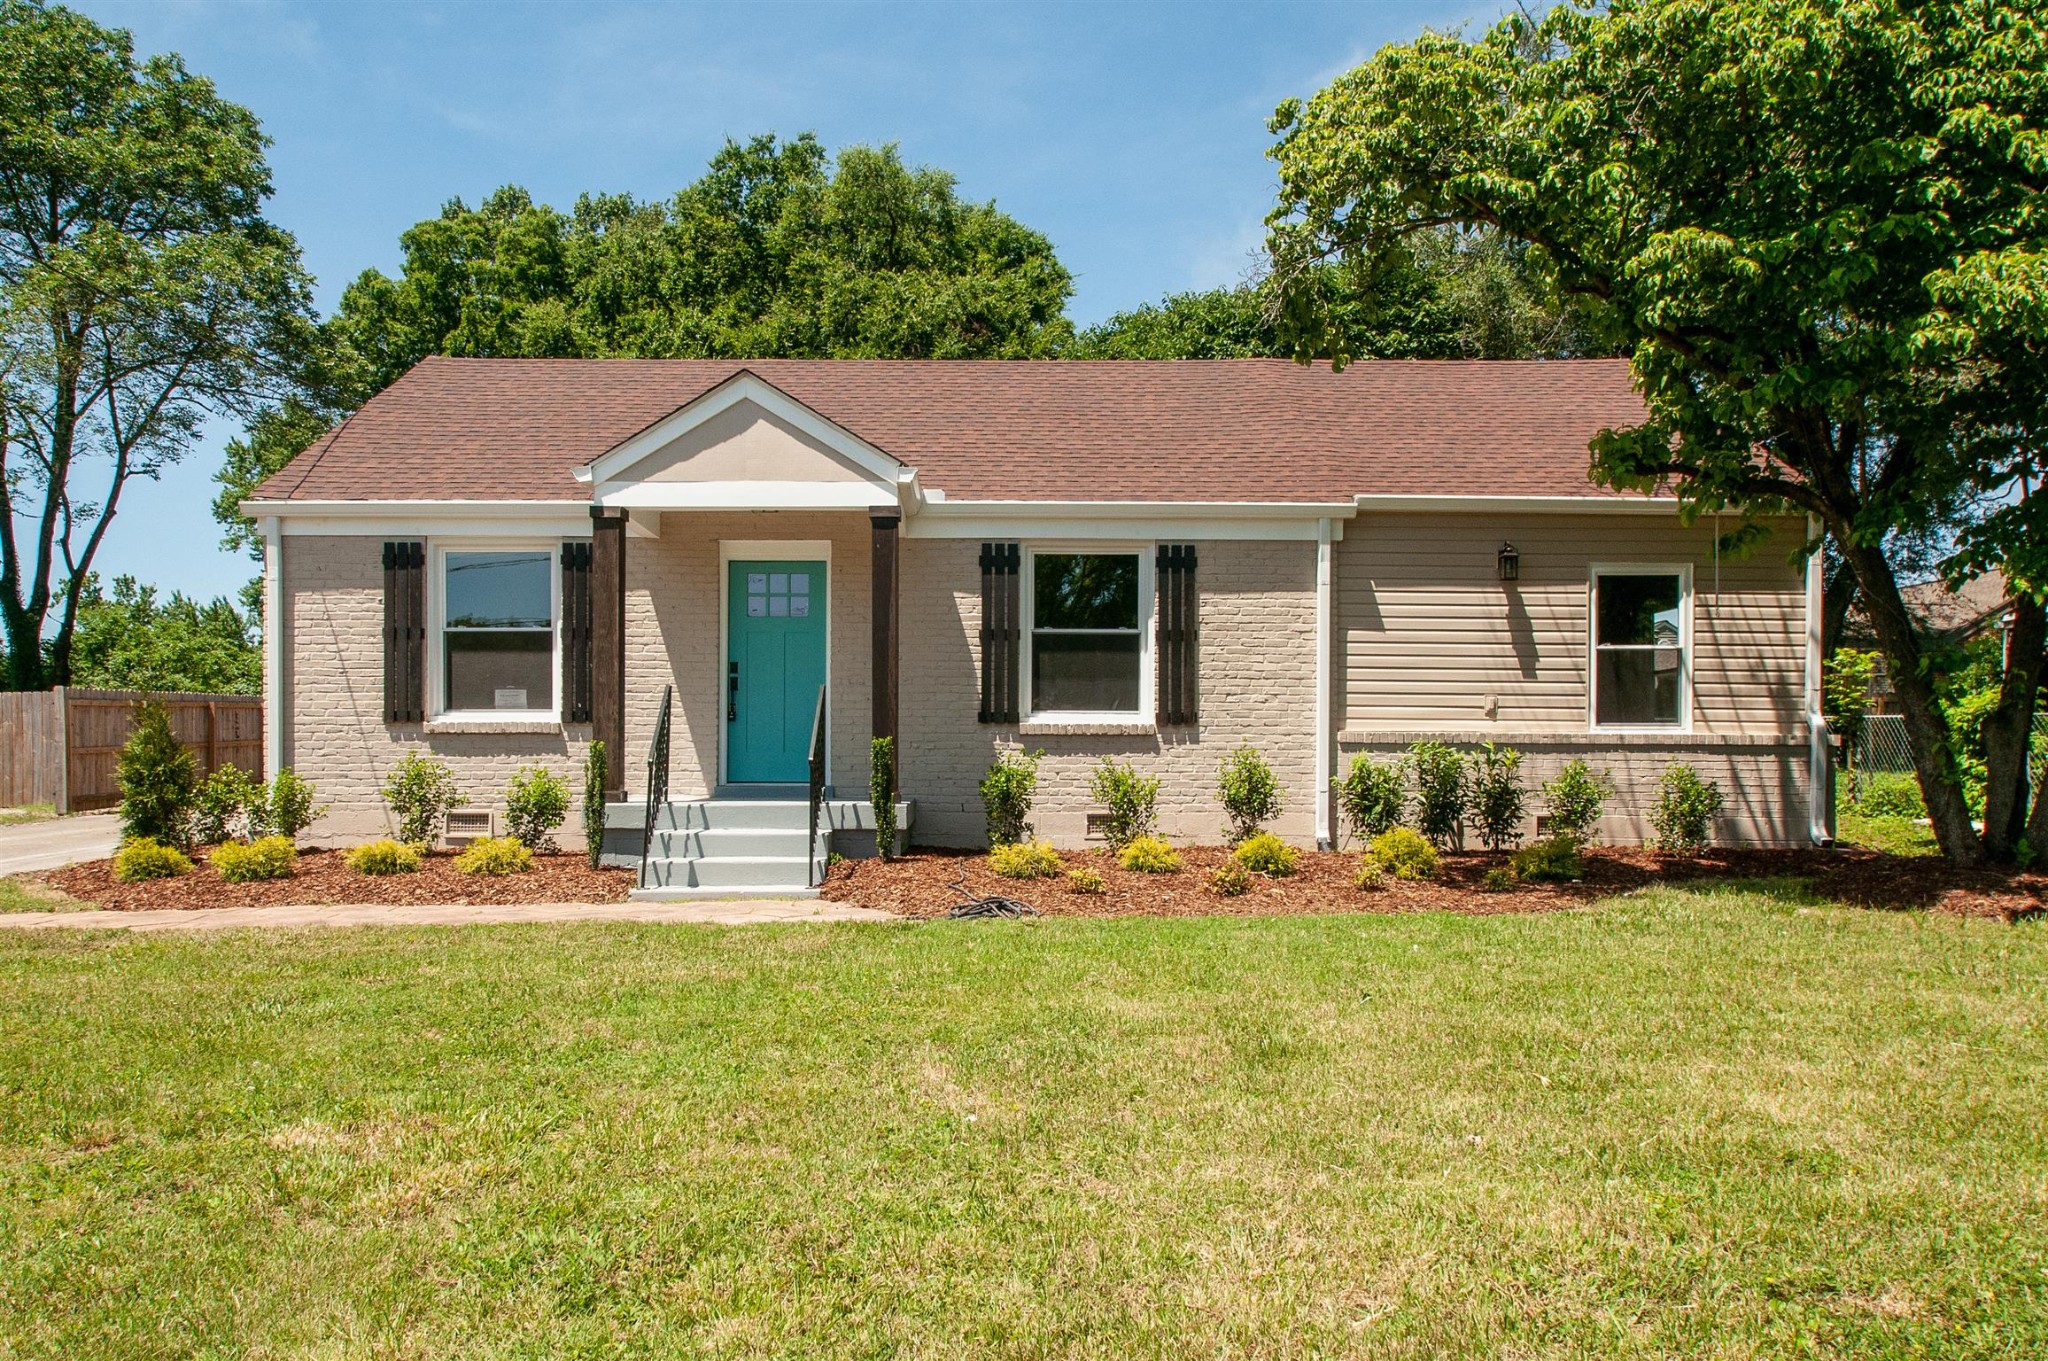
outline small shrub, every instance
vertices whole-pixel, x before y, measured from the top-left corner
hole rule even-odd
[[[1211,873],[1208,879],[1208,886],[1211,891],[1221,896],[1231,897],[1243,895],[1250,889],[1252,882],[1250,871],[1239,860],[1233,859],[1225,862]]]
[[[294,872],[297,852],[293,842],[284,836],[269,835],[248,843],[229,841],[217,847],[208,858],[223,880],[236,883],[287,878]]]
[[[1110,848],[1120,852],[1135,839],[1154,837],[1156,829],[1156,805],[1160,781],[1139,776],[1128,761],[1121,763],[1105,756],[1090,777],[1093,798],[1108,812],[1103,831]]]
[[[1353,758],[1348,773],[1335,783],[1337,799],[1344,823],[1357,840],[1369,841],[1399,823],[1406,800],[1405,788],[1406,772],[1404,759],[1399,757],[1382,761],[1361,753]]]
[[[1611,776],[1604,771],[1596,775],[1583,760],[1575,759],[1562,768],[1557,776],[1543,786],[1547,834],[1554,836],[1569,836],[1578,847],[1590,845],[1604,810],[1605,801],[1614,788]]]
[[[1481,880],[1480,891],[1486,893],[1501,893],[1513,891],[1518,885],[1518,880],[1513,870],[1507,867],[1495,867],[1486,871]]]
[[[1366,858],[1392,877],[1403,880],[1432,880],[1438,872],[1440,861],[1437,849],[1416,830],[1396,826],[1372,840]]]
[[[397,822],[397,839],[411,845],[429,847],[439,842],[450,810],[466,805],[467,799],[460,792],[448,767],[442,762],[416,751],[407,753],[395,767],[382,793]]]
[[[515,774],[506,791],[506,818],[508,834],[533,852],[550,853],[558,849],[552,833],[565,821],[570,801],[570,793],[566,782],[540,766],[523,768]]]
[[[1515,853],[1512,863],[1514,871],[1519,878],[1531,882],[1572,882],[1583,878],[1584,868],[1581,844],[1570,834],[1558,834],[1533,843]]]
[[[593,740],[586,750],[582,806],[586,854],[590,868],[597,869],[600,865],[606,825],[605,788],[608,781],[608,758],[604,742]]]
[[[1058,854],[1049,842],[1041,841],[997,845],[989,851],[988,861],[991,871],[1001,877],[1015,879],[1030,879],[1056,876],[1062,871],[1062,863]]]
[[[1852,802],[1856,812],[1867,817],[1897,817],[1918,819],[1928,817],[1923,797],[1915,776],[1911,774],[1883,772],[1859,773],[1853,776]]]
[[[1376,891],[1384,886],[1385,873],[1379,862],[1369,853],[1362,857],[1358,871],[1354,878],[1354,887],[1362,891]]]
[[[1490,850],[1508,849],[1519,844],[1527,799],[1520,773],[1523,757],[1519,751],[1487,742],[1474,757],[1471,766],[1470,812],[1483,844]]]
[[[263,789],[237,766],[229,765],[217,769],[198,786],[194,794],[188,825],[191,842],[196,845],[212,845],[232,839],[257,835],[262,822]]]
[[[896,813],[896,745],[894,737],[874,737],[871,742],[871,764],[870,797],[878,856],[885,862],[895,857],[897,836]]]
[[[1703,779],[1692,765],[1680,762],[1667,769],[1660,783],[1660,790],[1649,814],[1658,850],[1684,856],[1696,855],[1712,843],[1711,823],[1724,804],[1723,796],[1717,784]]]
[[[349,850],[345,856],[345,862],[351,870],[365,875],[378,876],[418,872],[422,864],[422,856],[415,847],[387,838],[365,844]]]
[[[1099,895],[1106,891],[1106,882],[1101,874],[1095,869],[1083,866],[1070,870],[1067,875],[1067,886],[1070,893],[1085,895]]]
[[[159,701],[146,700],[137,706],[132,730],[120,752],[117,765],[117,782],[121,797],[119,814],[124,838],[145,839],[180,848],[188,843],[188,823],[196,788],[196,763],[191,753],[180,744],[171,729],[168,711]]]
[[[1822,709],[1830,729],[1844,738],[1848,747],[1854,749],[1871,705],[1871,694],[1879,663],[1879,653],[1840,647],[1824,664],[1822,680]]]
[[[1416,827],[1435,847],[1446,848],[1461,845],[1466,808],[1465,758],[1453,748],[1439,742],[1423,741],[1411,746],[1408,761],[1416,783]]]
[[[1033,829],[1028,817],[1034,800],[1038,767],[1043,751],[1029,753],[1016,749],[1004,749],[985,773],[979,787],[984,806],[987,835],[991,846],[1022,843],[1032,839]]]
[[[1259,833],[1239,843],[1233,853],[1234,861],[1249,871],[1275,877],[1291,876],[1299,869],[1300,852],[1273,833]]]
[[[1261,825],[1279,816],[1282,809],[1280,790],[1271,768],[1255,747],[1247,745],[1239,747],[1222,760],[1219,773],[1219,799],[1225,811],[1227,844],[1235,846],[1258,833]]]
[[[463,874],[496,876],[528,872],[532,869],[533,851],[513,836],[479,838],[472,842],[454,858],[454,867]]]
[[[280,769],[261,796],[261,807],[251,809],[251,825],[260,825],[264,831],[293,840],[327,810],[324,806],[315,806],[315,786],[295,773],[289,766]]]
[[[1164,838],[1154,835],[1141,835],[1126,842],[1118,853],[1118,862],[1124,870],[1151,874],[1172,873],[1180,871],[1181,863],[1178,855]]]
[[[114,858],[114,876],[118,882],[130,883],[179,876],[191,871],[192,862],[176,847],[166,845],[151,837],[135,837],[123,840]]]

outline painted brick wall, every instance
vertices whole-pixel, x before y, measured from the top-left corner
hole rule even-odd
[[[932,845],[981,845],[985,836],[977,783],[1000,746],[1044,748],[1034,820],[1038,833],[1066,846],[1084,842],[1089,773],[1103,755],[1127,758],[1144,774],[1160,779],[1161,830],[1174,839],[1211,842],[1219,838],[1223,816],[1214,796],[1218,763],[1236,745],[1249,742],[1263,752],[1281,782],[1286,810],[1273,829],[1302,845],[1313,842],[1315,620],[1314,543],[1209,541],[1199,544],[1200,722],[1191,728],[1139,735],[1050,736],[978,722],[980,616],[978,542],[911,538],[904,543],[902,594],[904,651],[901,656],[902,790],[918,804],[913,840]]]

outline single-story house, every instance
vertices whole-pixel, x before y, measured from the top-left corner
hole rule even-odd
[[[337,841],[385,833],[380,787],[402,753],[423,748],[444,760],[486,817],[519,767],[541,763],[577,785],[586,742],[602,738],[611,754],[611,844],[659,891],[802,888],[824,848],[807,826],[814,743],[835,848],[871,848],[870,736],[894,734],[908,840],[969,847],[985,837],[978,782],[1000,749],[1043,750],[1034,823],[1053,842],[1078,847],[1092,836],[1089,772],[1107,755],[1160,780],[1161,831],[1178,840],[1219,839],[1218,761],[1243,743],[1263,752],[1285,791],[1277,832],[1304,846],[1340,837],[1330,782],[1356,753],[1396,753],[1418,739],[1521,748],[1533,783],[1578,756],[1616,777],[1605,836],[1640,841],[1654,785],[1671,762],[1689,761],[1724,788],[1723,839],[1775,846],[1826,840],[1825,743],[1818,707],[1819,576],[1798,556],[1806,525],[1787,520],[1741,557],[1723,553],[1711,519],[1685,525],[1672,498],[1611,492],[1588,481],[1589,439],[1642,413],[1624,362],[1361,361],[1339,372],[1285,362],[630,361],[427,359],[265,483],[244,506],[265,541],[266,761],[311,778],[330,809],[318,831]]]

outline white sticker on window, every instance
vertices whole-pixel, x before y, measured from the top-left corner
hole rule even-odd
[[[790,578],[790,592],[795,595],[808,595],[810,587],[810,579],[808,573],[791,573]]]
[[[774,617],[786,617],[789,613],[789,600],[787,596],[778,595],[769,597],[769,614]]]
[[[767,612],[767,598],[763,596],[750,596],[746,603],[748,617],[764,617]]]
[[[789,588],[789,576],[785,573],[774,573],[769,576],[769,590],[773,593],[786,593]]]
[[[498,709],[506,709],[523,710],[528,708],[528,691],[524,688],[496,688],[494,692],[494,707]]]
[[[808,596],[797,595],[790,598],[790,614],[794,617],[807,617],[809,613],[810,603]]]
[[[766,573],[748,573],[747,578],[747,589],[749,594],[764,594],[768,588],[768,578]]]

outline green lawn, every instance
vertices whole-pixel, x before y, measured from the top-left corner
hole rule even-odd
[[[0,940],[0,1357],[714,1357],[2041,1356],[2048,1347],[2048,927],[1833,909],[1763,890],[1644,895],[1554,916],[997,922],[734,929],[604,926],[126,936],[45,931]]]

